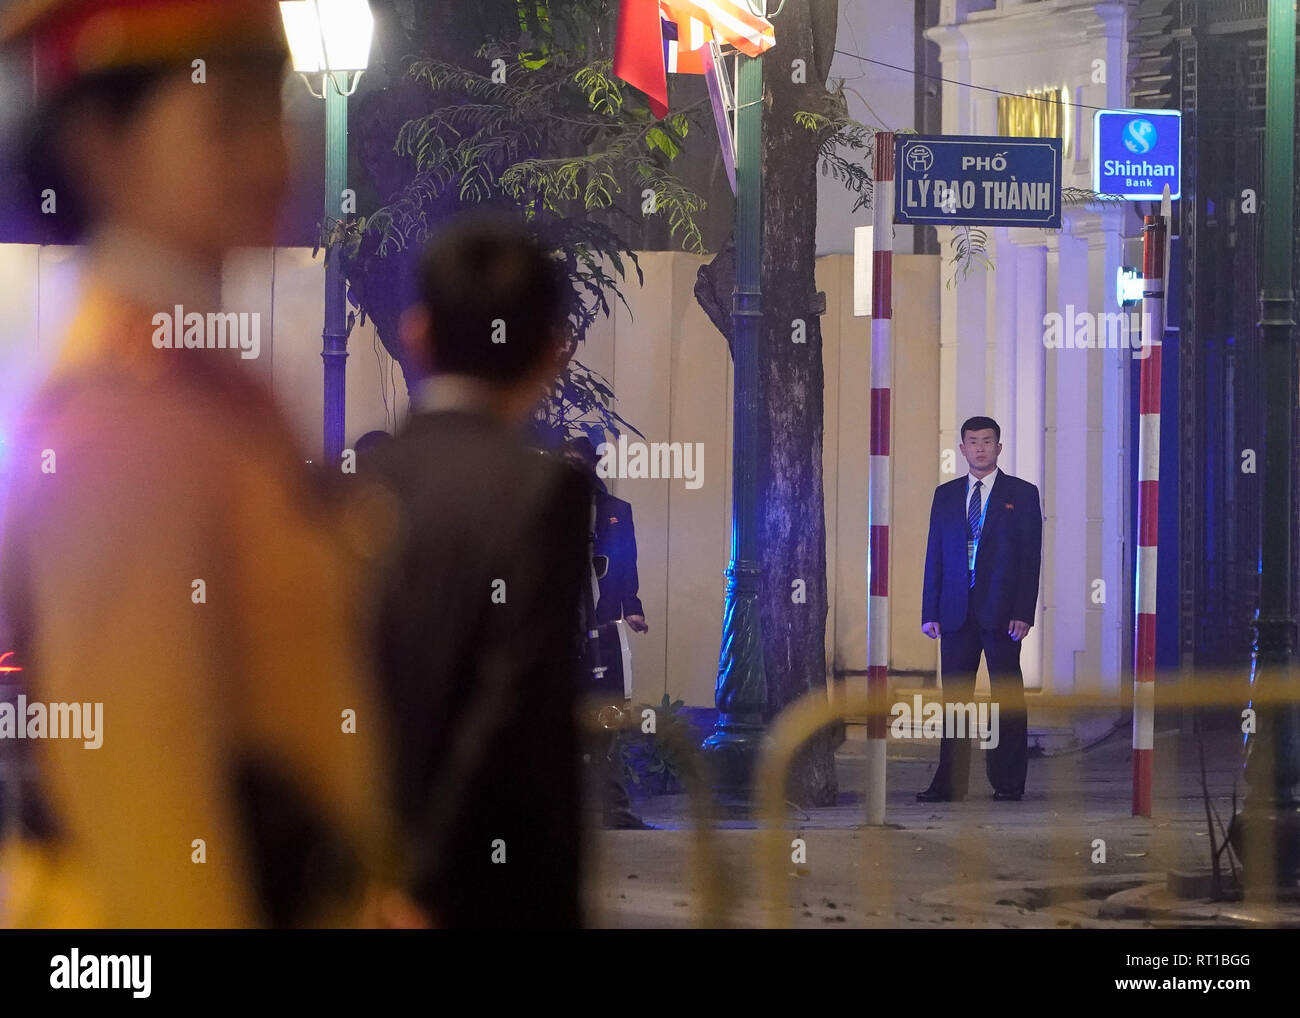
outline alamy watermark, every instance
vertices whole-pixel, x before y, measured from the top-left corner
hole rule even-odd
[[[50,702],[28,702],[25,694],[18,694],[16,703],[0,702],[0,739],[64,739],[81,740],[86,749],[99,749],[103,744],[103,704],[99,702]]]
[[[1134,359],[1146,359],[1153,345],[1159,345],[1159,338],[1152,336],[1151,316],[1147,313],[1129,312],[1099,312],[1077,311],[1073,305],[1067,304],[1064,312],[1048,312],[1043,317],[1043,343],[1049,349],[1063,349],[1132,350]]]
[[[183,305],[178,304],[169,312],[159,312],[152,317],[154,328],[152,343],[155,349],[222,349],[239,350],[241,359],[256,359],[260,354],[260,312],[185,312]]]
[[[81,954],[78,948],[72,948],[68,954],[56,954],[51,959],[50,988],[55,989],[123,989],[132,991],[132,997],[139,999],[148,998],[151,994],[151,955],[113,955]]]
[[[921,694],[914,694],[911,704],[900,700],[892,706],[890,712],[894,719],[890,727],[891,735],[897,739],[919,738],[932,739],[979,739],[981,749],[988,750],[996,748],[999,743],[999,704],[995,701],[941,703],[933,700],[925,702]]]
[[[703,443],[629,442],[625,435],[620,435],[616,443],[602,442],[595,448],[599,457],[596,467],[596,475],[602,479],[615,478],[663,478],[684,480],[686,489],[699,489],[703,482]]]

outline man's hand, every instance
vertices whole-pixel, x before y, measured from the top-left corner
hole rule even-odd
[[[921,627],[923,633],[933,640],[940,636],[940,624],[936,621],[932,622],[924,622]]]
[[[1017,620],[1011,620],[1008,633],[1013,640],[1018,641],[1024,638],[1033,624]]]
[[[627,615],[625,620],[633,631],[640,633],[644,633],[648,631],[648,626],[643,615]]]

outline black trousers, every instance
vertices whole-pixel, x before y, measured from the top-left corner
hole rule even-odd
[[[974,690],[981,653],[985,656],[990,678],[991,702],[998,704],[997,747],[978,751],[984,756],[987,776],[995,792],[1023,794],[1027,768],[1027,725],[1023,679],[1020,667],[1021,644],[1004,631],[983,630],[969,614],[966,623],[958,630],[940,634],[944,702],[949,703],[969,703],[974,701]],[[953,798],[963,797],[968,789],[972,739],[945,738],[941,742],[939,765],[930,788]]]

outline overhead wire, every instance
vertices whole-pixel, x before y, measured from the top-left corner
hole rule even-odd
[[[996,94],[1051,103],[1060,101],[1049,96],[1036,96],[962,81],[905,67],[836,48],[833,53],[920,77]],[[1114,107],[1103,107],[1075,101],[1070,104],[1083,109],[1098,110],[1110,110]]]

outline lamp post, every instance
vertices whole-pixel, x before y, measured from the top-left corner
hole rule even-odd
[[[761,575],[757,520],[757,442],[760,410],[758,388],[759,346],[762,336],[761,273],[762,211],[761,149],[763,84],[762,57],[738,56],[735,123],[736,194],[735,271],[732,306],[734,399],[732,531],[722,634],[715,697],[719,718],[702,748],[712,762],[716,789],[725,797],[750,798],[753,769],[764,733],[767,691],[758,600]],[[753,14],[770,19],[780,13],[784,0],[769,14],[767,0],[745,0]]]
[[[1245,776],[1249,788],[1242,814],[1234,818],[1229,836],[1246,869],[1249,887],[1265,892],[1282,884],[1294,886],[1300,875],[1300,801],[1295,792],[1300,779],[1300,722],[1295,687],[1296,619],[1292,602],[1291,552],[1293,443],[1292,416],[1295,404],[1293,260],[1296,0],[1270,0],[1267,23],[1266,105],[1261,254],[1260,336],[1265,424],[1264,480],[1259,609],[1256,613],[1252,686],[1270,694],[1270,703],[1258,705],[1257,731],[1249,737]]]
[[[374,21],[366,0],[291,0],[279,4],[295,71],[303,77],[311,94],[326,103],[326,171],[323,228],[328,237],[331,221],[343,216],[347,163],[347,99],[355,90],[368,61]],[[324,364],[323,417],[323,462],[327,468],[338,468],[345,441],[345,371],[348,331],[340,243],[326,244],[325,257],[326,281],[322,357]],[[320,91],[313,86],[313,76],[319,76]]]

